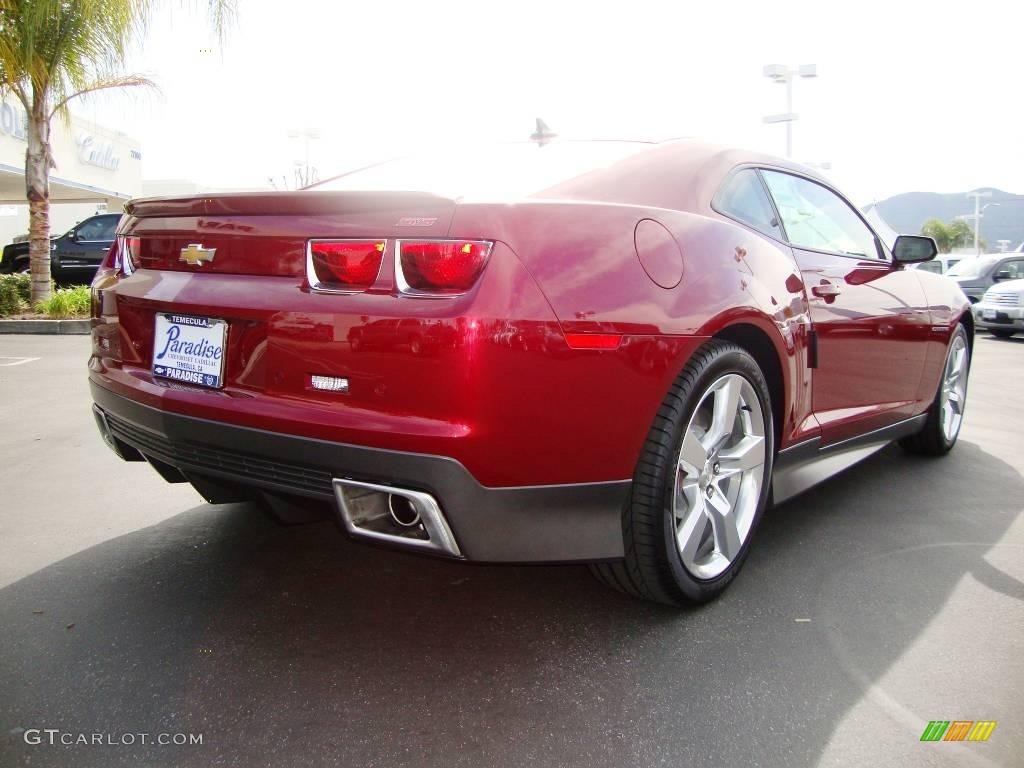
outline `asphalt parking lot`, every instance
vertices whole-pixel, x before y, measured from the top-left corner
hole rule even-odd
[[[330,523],[282,529],[246,505],[206,506],[188,486],[167,485],[146,465],[120,463],[101,442],[92,421],[85,375],[87,337],[0,337],[0,765],[151,766],[595,766],[1024,765],[1024,443],[1024,338],[1004,341],[978,334],[964,430],[954,454],[940,461],[909,457],[893,446],[843,475],[768,514],[743,574],[721,600],[702,609],[679,612],[637,602],[601,588],[582,567],[485,567],[460,565],[377,550],[346,541]],[[90,734],[202,734],[202,745],[26,745],[25,732],[35,729]],[[920,743],[927,722],[934,720],[998,720],[987,743]]]

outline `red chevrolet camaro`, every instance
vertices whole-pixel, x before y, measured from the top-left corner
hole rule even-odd
[[[687,141],[659,143],[553,141],[474,148],[370,166],[301,191],[136,200],[127,205],[116,242],[93,285],[93,347],[89,367],[96,419],[105,440],[125,461],[147,461],[170,482],[190,482],[209,502],[258,501],[288,523],[329,508],[354,538],[463,560],[485,562],[588,562],[599,579],[630,594],[672,604],[705,601],[720,593],[739,572],[763,511],[898,439],[910,451],[942,455],[954,445],[962,421],[973,336],[968,301],[952,280],[903,266],[936,255],[930,238],[900,237],[890,250],[852,205],[818,174],[784,160]]]

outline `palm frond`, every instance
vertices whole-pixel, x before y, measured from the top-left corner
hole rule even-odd
[[[149,87],[159,90],[158,86],[148,77],[138,74],[104,78],[94,81],[75,92],[65,96],[62,100],[54,105],[50,113],[50,118],[58,114],[65,115],[67,104],[72,100],[86,94],[102,90],[142,86]]]

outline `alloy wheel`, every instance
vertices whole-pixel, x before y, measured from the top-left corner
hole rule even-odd
[[[702,395],[685,429],[678,458],[672,505],[676,547],[683,564],[692,575],[700,579],[713,579],[726,571],[739,555],[751,531],[762,491],[767,448],[765,415],[753,385],[742,375],[731,373],[716,380]]]
[[[943,436],[948,443],[954,441],[961,427],[966,397],[968,352],[966,340],[962,334],[955,335],[948,351],[941,390],[940,415]]]

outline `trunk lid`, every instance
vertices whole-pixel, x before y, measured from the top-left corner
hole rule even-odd
[[[202,197],[141,199],[130,202],[125,209],[127,217],[120,233],[139,238],[140,267],[154,270],[292,277],[305,275],[306,243],[311,238],[323,239],[419,237],[438,238],[446,235],[455,211],[455,200],[426,193],[406,192],[335,192],[301,191],[233,194],[215,194]],[[192,254],[192,262],[181,259],[183,250]]]

